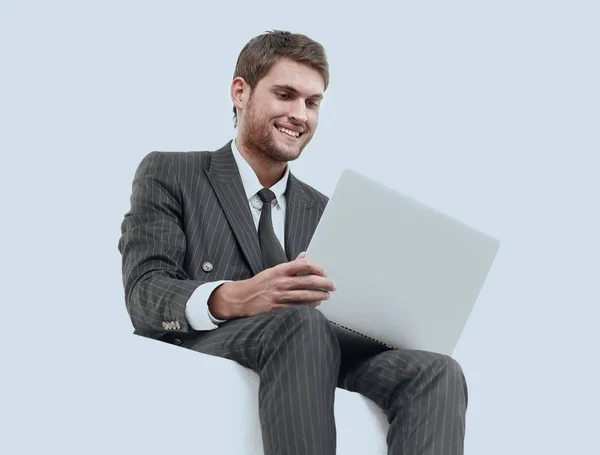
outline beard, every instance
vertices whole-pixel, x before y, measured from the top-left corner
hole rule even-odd
[[[296,160],[300,155],[312,137],[312,133],[305,131],[298,144],[290,144],[278,139],[276,135],[280,133],[276,130],[275,126],[263,120],[254,107],[250,96],[246,109],[246,114],[244,120],[244,136],[243,141],[249,152],[261,159],[269,161],[286,162]]]

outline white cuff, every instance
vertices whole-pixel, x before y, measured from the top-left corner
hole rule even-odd
[[[216,288],[231,280],[222,280],[220,281],[205,283],[197,287],[188,300],[185,310],[185,315],[191,327],[195,330],[201,331],[204,330],[212,330],[218,327],[218,324],[225,322],[224,320],[220,320],[213,317],[208,308],[208,301],[212,293]]]

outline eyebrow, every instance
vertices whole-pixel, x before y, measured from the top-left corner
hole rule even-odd
[[[294,93],[299,94],[299,92],[295,87],[288,85],[282,84],[284,85],[277,84],[273,86],[274,88],[287,90]],[[321,94],[315,94],[311,96],[308,98],[323,99],[323,95]]]

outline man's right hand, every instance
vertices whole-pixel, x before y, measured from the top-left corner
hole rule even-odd
[[[295,260],[264,270],[250,279],[225,283],[213,291],[208,302],[210,312],[215,318],[226,320],[235,318],[252,316],[299,304],[306,304],[315,307],[328,298],[335,289],[335,285],[326,275],[324,269],[306,258],[304,251]]]

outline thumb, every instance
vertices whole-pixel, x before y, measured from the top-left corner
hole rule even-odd
[[[301,259],[305,257],[306,256],[306,252],[302,251],[304,252],[302,252],[298,255],[296,259]]]

